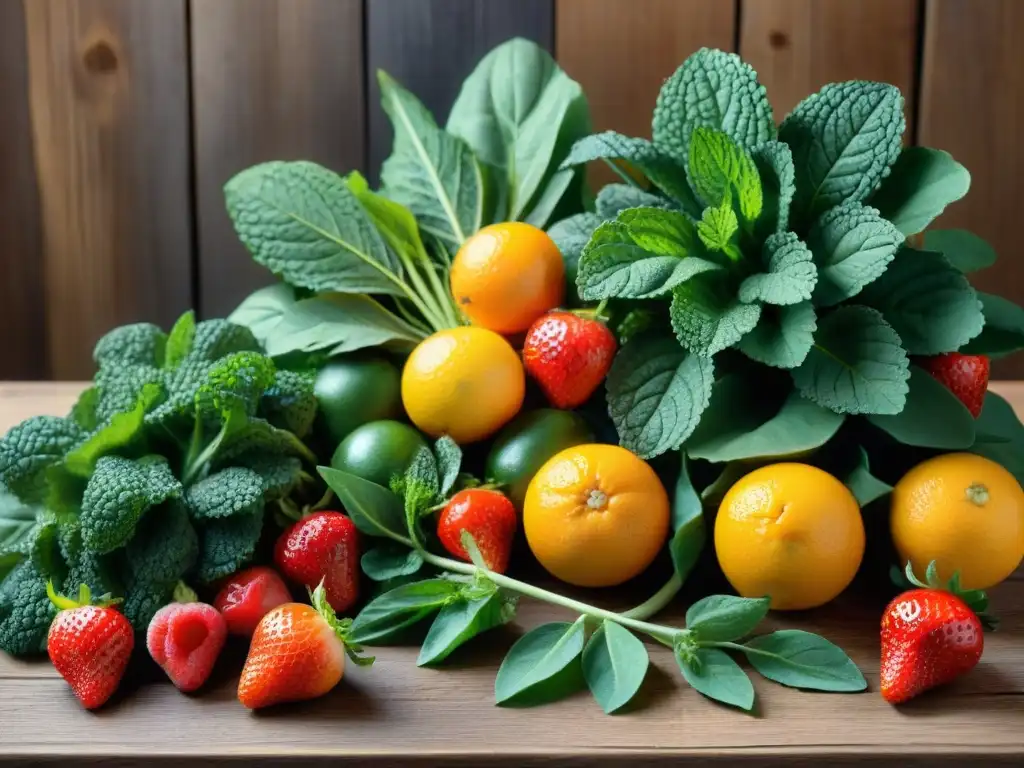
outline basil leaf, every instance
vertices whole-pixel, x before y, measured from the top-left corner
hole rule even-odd
[[[872,424],[888,433],[899,442],[908,445],[947,450],[959,450],[969,448],[975,442],[975,420],[972,414],[952,392],[923,369],[912,365],[910,369],[909,390],[905,407],[900,413],[891,415],[868,415],[868,419]],[[936,418],[936,414],[942,414],[942,418]]]
[[[364,552],[360,560],[362,570],[367,576],[375,581],[385,581],[403,576],[409,576],[420,570],[424,563],[422,556],[416,550],[407,548],[388,542],[384,542]]]
[[[323,479],[334,492],[359,531],[369,536],[382,537],[407,537],[407,530],[402,501],[390,490],[351,474],[325,466],[318,466],[317,470]]]
[[[613,622],[605,621],[592,635],[583,651],[582,662],[584,676],[591,692],[606,714],[611,714],[625,706],[637,693],[645,677],[649,664],[649,656],[645,645],[627,629]]]
[[[892,170],[871,200],[871,205],[879,209],[882,216],[893,223],[904,235],[911,235],[922,231],[952,203],[965,196],[970,186],[970,173],[947,152],[926,147],[914,146],[904,148]]]
[[[499,669],[495,683],[496,703],[501,704],[531,693],[578,661],[584,646],[584,620],[581,616],[575,623],[556,622],[540,625],[518,639],[509,651]]]
[[[686,681],[695,689],[702,694],[717,701],[749,711],[753,708],[755,693],[749,677],[729,655],[719,649],[711,648],[698,648],[691,660],[685,660],[676,652],[675,657]]]
[[[737,345],[738,349],[751,359],[773,367],[791,369],[802,364],[813,345],[817,322],[815,311],[811,302],[807,301],[793,305],[780,307],[764,306],[757,326],[740,340]]]
[[[810,249],[793,233],[771,234],[764,243],[762,257],[768,271],[747,277],[740,285],[739,299],[747,304],[759,301],[780,306],[797,304],[810,299],[817,281],[817,272]]]
[[[179,317],[168,336],[164,352],[163,368],[172,370],[178,367],[191,350],[196,330],[195,313],[190,310]]]
[[[368,603],[355,618],[351,626],[351,638],[356,644],[379,645],[392,641],[404,630],[441,609],[457,595],[460,584],[444,579],[430,579],[400,586],[377,597]]]
[[[1024,309],[1015,303],[997,295],[978,292],[985,320],[981,333],[973,339],[960,351],[965,354],[984,354],[993,357],[1002,357],[1024,349]]]
[[[739,223],[736,214],[729,201],[725,200],[718,206],[706,208],[696,228],[701,241],[709,250],[730,253],[734,251],[735,247],[734,236],[738,233]]]
[[[681,468],[675,486],[671,509],[673,534],[669,547],[671,557],[675,571],[680,578],[684,582],[697,562],[706,542],[706,530],[702,503],[694,488],[689,475],[688,461],[684,452],[681,456]]]
[[[460,646],[479,634],[508,622],[513,618],[516,604],[505,599],[496,589],[489,594],[457,599],[445,605],[435,618],[424,640],[417,662],[417,666],[426,666],[440,663]]]
[[[997,258],[994,248],[982,238],[967,230],[955,229],[942,230],[928,229],[923,234],[923,246],[925,250],[941,253],[949,263],[962,272],[967,273],[983,270],[993,265]]]
[[[852,468],[844,475],[839,477],[847,488],[851,491],[860,507],[865,507],[872,502],[892,492],[892,487],[871,474],[867,452],[862,446],[857,446],[855,462]]]
[[[867,683],[862,673],[842,649],[820,636],[801,630],[783,630],[753,638],[745,644],[744,651],[751,665],[764,677],[790,687],[837,692],[851,692],[865,690]]]
[[[692,631],[700,642],[729,642],[737,640],[749,634],[757,627],[767,614],[770,606],[770,597],[756,598],[745,598],[726,595],[711,595],[693,604],[687,611],[685,620],[687,628]]]
[[[673,289],[670,311],[671,324],[680,343],[693,354],[703,357],[710,357],[730,347],[739,341],[757,325],[762,309],[760,304],[744,304],[738,300],[727,275],[721,272],[707,272],[696,276]]]

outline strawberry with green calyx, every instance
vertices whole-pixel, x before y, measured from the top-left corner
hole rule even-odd
[[[990,359],[984,355],[968,355],[951,352],[925,359],[922,363],[924,369],[954,394],[965,405],[975,418],[980,415],[988,385],[990,370]]]
[[[582,405],[604,381],[616,352],[617,344],[615,337],[602,320],[599,306],[598,310],[556,311],[547,313],[536,320],[527,333],[523,347],[524,364],[529,375],[536,380],[551,404],[558,408],[569,409]]]
[[[255,630],[239,683],[238,698],[248,709],[258,709],[281,703],[312,699],[326,694],[340,682],[345,671],[346,655],[357,665],[368,666],[374,662],[373,657],[360,657],[361,647],[353,643],[350,636],[351,619],[338,619],[328,600],[323,581],[311,594],[312,605],[289,603],[274,608],[263,617]]]
[[[439,539],[447,551],[456,557],[467,561],[471,559],[464,545],[463,534],[467,531],[475,542],[488,569],[497,573],[503,573],[507,570],[518,520],[514,505],[505,495],[495,490],[477,489],[460,490],[449,500],[440,516],[437,531]]]
[[[982,612],[987,606],[987,596],[980,590],[961,591],[956,573],[945,586],[938,581],[936,565],[933,561],[927,569],[925,582],[918,581],[909,562],[906,569],[906,578],[917,587],[899,595],[885,608],[881,624],[881,692],[883,697],[892,704],[902,703],[930,689],[949,682],[972,669],[980,660],[984,645],[983,635],[984,625]]]
[[[94,601],[88,586],[82,583],[76,600],[59,595],[55,592],[52,582],[47,582],[47,595],[59,612],[49,628],[47,642],[48,655],[59,674],[67,681],[75,695],[86,709],[95,709],[103,705],[117,689],[127,667],[134,645],[134,632],[128,620],[112,606],[120,601],[105,595]]]

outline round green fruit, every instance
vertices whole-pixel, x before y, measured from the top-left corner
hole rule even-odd
[[[315,380],[314,391],[318,404],[321,423],[326,437],[331,446],[336,446],[356,428],[369,422],[385,419],[401,418],[403,414],[400,387],[400,373],[396,366],[381,358],[348,358],[331,361],[320,370]]]
[[[425,438],[412,426],[392,420],[380,420],[361,425],[354,430],[340,443],[331,460],[332,467],[388,488],[392,476],[403,474],[420,448],[428,446]]]
[[[531,479],[547,460],[562,450],[577,445],[593,442],[593,435],[584,419],[574,412],[552,409],[540,409],[522,414],[507,425],[498,435],[488,456],[486,464],[486,480],[502,484],[506,493],[518,510],[521,510],[526,491]]]

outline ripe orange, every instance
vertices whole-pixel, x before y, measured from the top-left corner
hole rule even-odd
[[[518,222],[505,222],[484,227],[464,242],[454,259],[450,274],[451,292],[457,304],[473,324],[504,334],[512,334],[525,331],[539,316],[562,303],[565,289],[565,271],[560,252],[551,238],[543,231],[529,224]]]
[[[840,594],[853,579],[861,563],[865,546],[865,531],[857,502],[849,490],[834,477],[820,469],[801,463],[780,463],[763,467],[744,476],[733,485],[722,500],[715,523],[714,539],[718,561],[729,582],[744,597],[770,596],[772,609],[789,610],[813,608],[828,602]]]
[[[669,526],[669,501],[666,491],[650,466],[628,450],[614,445],[587,444],[568,448],[556,454],[541,467],[528,486],[524,503],[523,522],[528,544],[541,565],[557,578],[574,585],[586,587],[616,586],[636,576],[647,568],[665,544]]]
[[[506,340],[490,330],[472,327],[461,327],[438,332],[427,338],[414,349],[404,367],[401,384],[403,405],[410,418],[419,429],[435,437],[447,434],[459,443],[469,443],[488,437],[515,416],[521,407],[525,391],[525,373],[519,356]]]
[[[1014,476],[999,464],[981,456],[964,453],[951,453],[928,460],[911,469],[896,485],[891,496],[890,523],[892,538],[903,564],[909,560],[918,574],[923,573],[931,561],[935,561],[940,579],[948,580],[955,570],[959,572],[962,587],[966,589],[987,589],[1006,579],[1020,564],[1024,555],[1024,492]]]

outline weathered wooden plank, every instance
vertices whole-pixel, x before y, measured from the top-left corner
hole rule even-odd
[[[185,0],[144,3],[115,0],[33,0],[25,3],[30,105],[42,219],[47,329],[51,373],[58,378],[78,378],[91,372],[91,349],[95,340],[115,324],[146,319],[168,324],[191,303],[188,94]]]
[[[191,0],[192,76],[195,147],[195,173],[199,258],[199,307],[204,316],[226,315],[250,290],[272,281],[271,275],[255,263],[238,240],[224,209],[223,186],[235,173],[255,163],[271,160],[309,159],[339,172],[365,168],[365,113],[363,59],[363,3],[359,0]]]
[[[369,169],[372,179],[376,181],[381,163],[391,152],[392,128],[380,107],[376,71],[383,69],[418,96],[432,111],[439,123],[443,124],[464,78],[492,47],[510,38],[519,36],[531,39],[550,50],[553,38],[553,14],[551,0],[373,0],[367,4],[367,76],[369,100]]]
[[[0,205],[6,225],[0,226],[0,335],[4,339],[0,349],[0,379],[40,379],[48,376],[43,280],[41,226],[37,186],[32,156],[32,139],[27,87],[26,28],[21,0],[0,0],[0,89],[5,105],[5,117],[0,128]]]
[[[964,0],[928,0],[926,16],[919,143],[945,149],[968,168],[973,178],[968,197],[951,207],[935,226],[968,228],[989,240],[1001,258],[994,267],[971,277],[978,289],[997,293],[1024,304],[1024,273],[1020,259],[1020,201],[1024,196],[1021,138],[1024,133],[1024,49],[1019,42],[1024,31],[1024,4],[1015,0],[991,0],[981,3]],[[993,364],[993,375],[1005,378],[1024,378],[1024,354]]]
[[[741,0],[740,54],[757,70],[761,81],[767,88],[777,120],[781,120],[800,100],[829,82],[856,79],[881,81],[896,84],[905,95],[908,120],[907,137],[912,136],[912,128],[917,48],[918,0]]]

